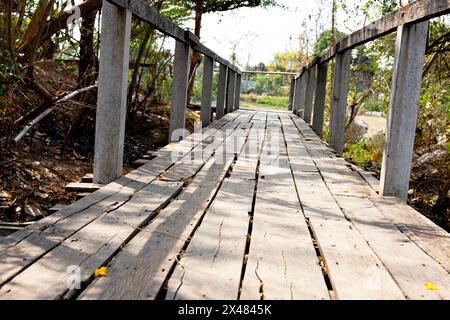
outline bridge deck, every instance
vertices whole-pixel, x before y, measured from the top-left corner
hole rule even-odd
[[[180,143],[173,143],[160,150],[157,157],[138,169],[30,227],[15,233],[0,242],[0,299],[237,299],[450,299],[450,239],[448,234],[411,208],[391,198],[377,196],[377,181],[365,172],[351,166],[332,152],[300,118],[288,113],[245,110],[240,110],[227,115],[204,130],[203,135],[193,134]],[[94,277],[94,270],[105,265],[108,271],[107,277]]]

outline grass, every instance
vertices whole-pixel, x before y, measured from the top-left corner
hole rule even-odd
[[[289,97],[269,96],[260,96],[245,94],[241,94],[241,106],[246,107],[257,107],[274,109],[279,110],[288,110]]]

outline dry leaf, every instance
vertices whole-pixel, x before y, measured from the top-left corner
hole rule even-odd
[[[106,277],[107,275],[107,267],[100,267],[95,270],[94,275],[96,277]]]

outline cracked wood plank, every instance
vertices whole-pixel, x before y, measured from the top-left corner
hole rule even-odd
[[[237,299],[248,228],[248,215],[252,208],[257,164],[252,158],[261,150],[257,148],[249,148],[251,154],[247,157],[242,153],[234,166],[230,177],[225,179],[217,195],[186,250],[182,255],[178,265],[169,281],[166,299]],[[257,127],[251,129],[246,145],[262,145],[262,135],[257,134]],[[260,122],[264,115],[258,115],[258,119],[251,121]]]
[[[368,198],[383,214],[390,222],[394,224],[412,241],[435,260],[450,273],[450,237],[449,233],[435,224],[413,208],[394,197],[381,197],[377,196]]]
[[[75,266],[80,268],[80,281],[86,281],[91,277],[95,269],[101,266],[112,257],[115,252],[134,235],[134,233],[154,215],[155,211],[163,207],[183,186],[183,182],[166,182],[158,181],[140,190],[133,198],[133,200],[99,218],[67,239],[54,249],[45,255],[14,278],[0,289],[0,299],[54,299],[61,298],[68,290],[68,283],[73,277],[68,268]]]
[[[390,220],[386,219],[368,198],[343,196],[337,195],[336,199],[346,215],[357,228],[387,268],[392,276],[404,293],[408,299],[442,299],[446,300],[450,299],[450,276],[439,264],[423,251],[393,224]],[[426,286],[427,281],[436,286],[439,290],[428,290]],[[380,279],[374,279],[373,286],[379,286]]]
[[[119,207],[130,200],[136,192],[155,180],[157,176],[172,165],[179,159],[186,156],[193,148],[188,144],[184,144],[181,148],[167,147],[179,151],[178,158],[168,154],[151,160],[148,164],[141,167],[116,181],[111,183],[92,194],[101,199],[99,202],[86,205],[86,200],[89,196],[42,220],[17,236],[13,237],[13,241],[17,241],[15,246],[10,243],[0,255],[0,285],[5,283],[48,252],[57,246],[63,241],[99,217]],[[220,130],[225,130],[229,121],[223,120],[224,125],[219,129],[215,129],[209,132],[209,136]],[[235,120],[239,115],[230,118]]]
[[[120,203],[118,207],[105,213],[97,212],[99,218],[95,217],[93,222],[89,223],[70,237],[64,240],[61,245],[48,253],[26,270],[0,289],[0,299],[8,299],[17,297],[22,294],[32,299],[50,299],[64,295],[65,281],[72,275],[59,272],[59,277],[50,270],[44,272],[43,262],[57,260],[60,265],[66,268],[73,265],[80,267],[84,266],[85,270],[81,269],[82,281],[88,280],[94,269],[99,267],[110,259],[116,250],[133,237],[142,224],[146,224],[153,216],[155,212],[163,206],[180,191],[185,181],[158,180],[139,190],[134,190],[128,202]],[[27,296],[20,288],[38,284],[44,282],[48,289],[38,295],[33,295],[29,290]],[[104,230],[104,235],[102,240],[94,242],[89,236],[98,233],[97,229]],[[191,161],[189,156],[185,157],[169,170],[173,170]],[[74,238],[76,245],[82,253],[72,250]],[[202,148],[201,142],[195,148]],[[82,252],[84,247],[89,253]],[[74,251],[74,258],[69,254]],[[28,285],[21,285],[23,280]],[[17,260],[17,255],[11,258]],[[227,125],[220,129],[226,129]],[[208,150],[212,153],[215,150]],[[85,259],[89,262],[84,263]],[[39,271],[34,272],[35,268]],[[69,291],[68,295],[73,294]]]
[[[245,274],[242,286],[241,299],[257,300],[262,298],[270,300],[275,299],[326,299],[330,298],[308,228],[300,207],[286,153],[283,136],[277,119],[277,126],[268,120],[268,130],[273,131],[280,130],[279,134],[274,134],[272,144],[267,143],[271,139],[266,136],[265,145],[261,155],[259,171],[259,179],[257,189],[250,246]]]
[[[181,154],[186,154],[191,150],[187,144],[183,145],[175,143],[172,143],[158,150],[158,157],[141,167],[115,181],[110,183],[99,190],[77,201],[57,212],[41,220],[29,227],[14,233],[7,237],[0,239],[0,253],[19,243],[31,235],[37,232],[39,233],[49,227],[62,220],[98,204],[102,207],[102,201],[116,194],[124,191],[123,189],[135,181],[142,183],[131,186],[133,189],[143,186],[156,177],[160,172],[165,170],[175,162],[170,160],[170,153],[176,149]],[[209,126],[214,129],[208,133],[210,135],[214,133],[227,123],[234,120],[241,115],[239,113],[227,114],[227,115]],[[195,134],[186,137],[186,141],[191,141]],[[205,136],[209,136],[208,135],[205,130]],[[109,207],[109,203],[104,207]]]
[[[326,268],[332,284],[335,298],[340,299],[405,299],[403,294],[375,253],[368,245],[366,241],[352,224],[348,221],[333,197],[319,172],[306,172],[293,170],[296,187],[306,217],[309,218],[310,224],[325,262]],[[373,286],[375,280],[379,280],[380,286]],[[304,141],[296,141],[297,144]]]
[[[208,205],[212,201],[232,162],[232,158],[219,150],[206,164],[196,176],[191,184],[184,190],[182,194],[167,207],[147,226],[134,238],[130,241],[108,266],[108,277],[96,278],[82,293],[78,299],[155,299],[162,287],[169,272],[176,262],[177,256],[197,225]],[[235,134],[242,134],[242,131],[237,131],[227,139],[231,140]]]

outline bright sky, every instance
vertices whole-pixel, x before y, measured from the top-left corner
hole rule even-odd
[[[299,36],[305,28],[301,25],[310,14],[312,20],[307,22],[309,27],[313,29],[319,13],[322,28],[329,29],[331,24],[331,0],[278,0],[286,9],[270,7],[266,9],[258,8],[243,8],[219,14],[213,13],[207,14],[203,17],[201,41],[208,47],[226,59],[230,57],[233,45],[237,44],[237,55],[240,66],[245,66],[248,60],[251,66],[261,62],[269,63],[275,52],[283,51],[288,48],[299,49]],[[314,32],[310,29],[311,40],[315,39]],[[338,21],[343,21],[339,18],[340,13],[338,11]],[[356,21],[349,24],[356,26]]]

